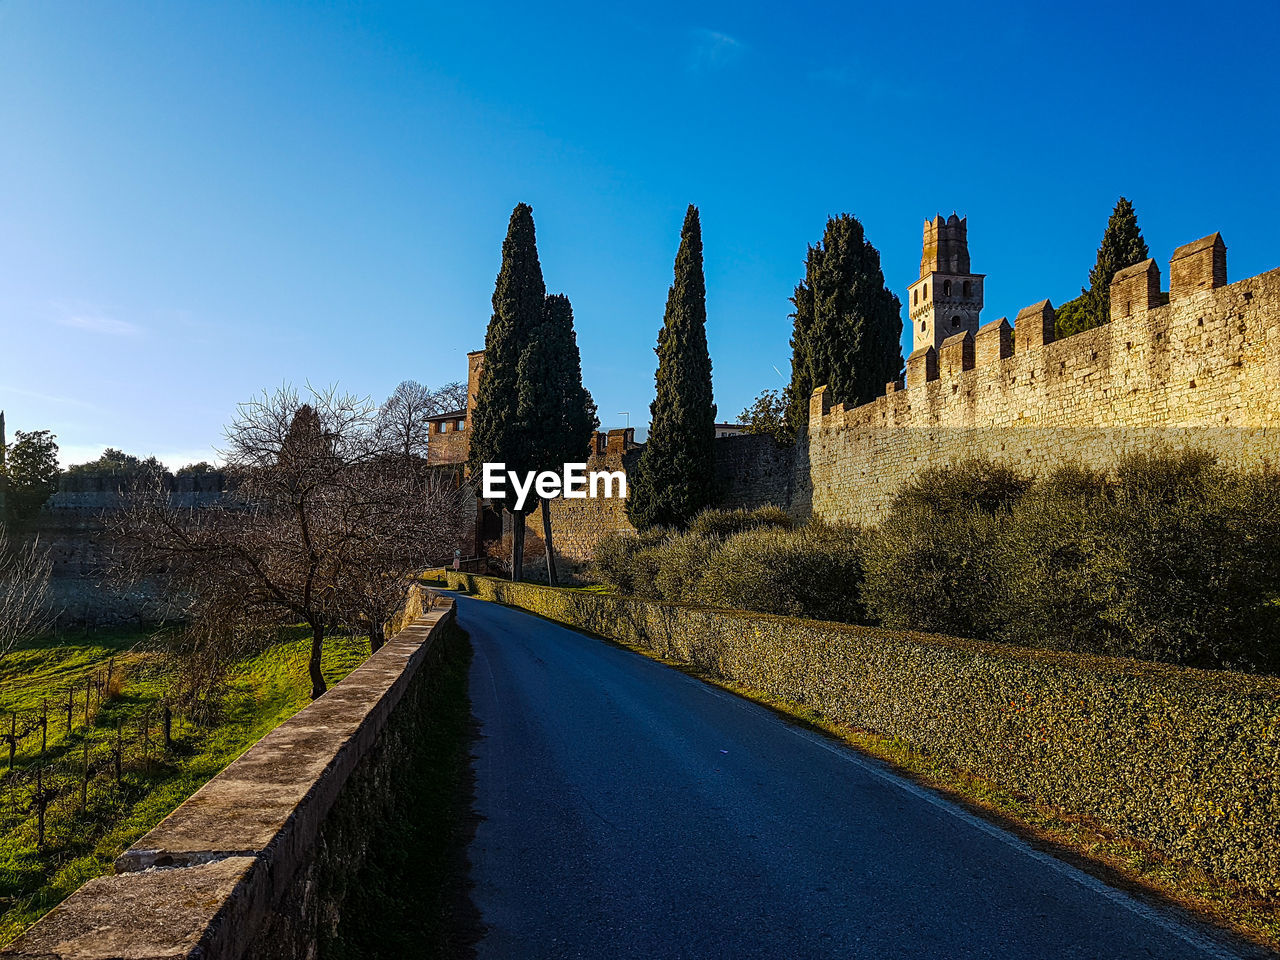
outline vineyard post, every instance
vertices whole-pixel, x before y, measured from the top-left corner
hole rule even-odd
[[[84,741],[83,750],[83,773],[81,787],[81,806],[82,812],[87,811],[87,788],[89,777],[89,741],[87,736]]]
[[[43,786],[42,778],[43,764],[37,764],[37,783],[35,799],[35,805],[37,810],[38,826],[37,848],[43,851],[45,835],[45,811],[47,800]]]

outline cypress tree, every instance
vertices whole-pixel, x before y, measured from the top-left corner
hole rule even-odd
[[[900,345],[902,332],[901,303],[885,284],[878,251],[866,238],[861,223],[850,214],[829,219],[820,245],[809,247],[805,280],[796,287],[793,339],[792,379],[789,391],[789,419],[798,432],[807,424],[809,394],[818,386],[827,385],[832,402],[852,406],[868,402],[882,394],[886,383],[898,377],[904,365]]]
[[[688,205],[663,324],[656,349],[658,365],[655,377],[656,396],[651,406],[650,431],[628,494],[627,511],[632,523],[641,530],[661,524],[683,527],[713,500],[713,444],[716,407],[713,401],[711,367],[705,331],[706,313],[700,222],[697,207]]]
[[[521,427],[518,415],[519,391],[518,369],[520,361],[542,322],[545,308],[545,286],[537,253],[532,207],[520,202],[513,211],[502,249],[502,263],[492,300],[493,312],[486,334],[484,365],[477,391],[468,461],[471,476],[478,477],[485,462],[504,462],[507,469],[523,473],[533,468],[531,443]],[[522,511],[514,510],[514,500],[509,498],[506,505],[513,518],[512,578],[518,580],[522,576],[525,516],[537,503],[526,502]]]
[[[1138,224],[1134,207],[1130,201],[1122,196],[1117,202],[1110,216],[1098,250],[1095,264],[1089,275],[1090,287],[1082,289],[1080,298],[1070,302],[1065,320],[1060,316],[1057,325],[1057,336],[1063,337],[1107,323],[1110,318],[1110,284],[1117,271],[1148,259],[1149,251]]]
[[[811,353],[809,345],[813,324],[813,291],[803,279],[796,287],[791,301],[794,307],[791,317],[793,321],[792,348],[792,379],[786,390],[787,404],[787,427],[797,435],[806,429],[809,415],[809,399],[815,387],[812,377]],[[810,245],[806,261],[806,278],[811,272],[809,265],[819,253]]]
[[[597,425],[596,404],[582,382],[580,355],[573,326],[572,306],[567,296],[557,294],[545,297],[543,321],[520,359],[517,372],[518,394],[517,418],[520,430],[529,443],[533,469],[560,471],[565,463],[586,461]],[[555,585],[556,573],[549,504],[544,498],[541,503],[544,538],[547,555],[549,583]]]

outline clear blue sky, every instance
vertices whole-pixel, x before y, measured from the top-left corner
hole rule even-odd
[[[1079,293],[1114,199],[1128,195],[1163,272],[1174,246],[1221,229],[1233,280],[1279,266],[1277,3],[1060,4],[450,4],[0,0],[0,403],[12,428],[54,428],[69,462],[93,457],[107,444],[178,464],[209,455],[237,401],[284,381],[330,383],[380,398],[408,377],[433,384],[465,377],[465,353],[482,345],[507,217],[519,200],[533,205],[547,287],[573,299],[586,379],[608,427],[647,422],[658,331],[685,204],[699,204],[704,229],[710,340],[721,419],[731,419],[760,389],[783,386],[789,359],[789,296],[828,215],[848,211],[862,219],[899,297],[918,272],[921,221],[937,212],[967,214],[974,270],[988,274],[985,322],[1046,297],[1061,302]]]

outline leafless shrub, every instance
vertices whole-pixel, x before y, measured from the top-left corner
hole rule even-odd
[[[0,525],[0,661],[8,654],[19,640],[42,633],[50,625],[49,588],[52,564],[47,551],[42,548],[37,539],[22,545],[12,543],[4,527]]]
[[[383,626],[404,594],[407,576],[450,555],[462,532],[464,492],[420,461],[389,446],[370,401],[336,391],[308,389],[305,399],[288,386],[242,404],[227,432],[226,466],[236,479],[226,499],[197,507],[178,507],[160,487],[133,493],[114,526],[122,564],[129,577],[160,577],[170,597],[182,600],[187,618],[186,655],[202,677],[214,677],[226,656],[290,624],[305,623],[311,633],[310,674],[313,697],[327,689],[321,669],[322,641],[336,628],[357,618],[368,624],[375,647],[381,643]]]
[[[426,457],[430,428],[429,418],[444,413],[467,409],[467,386],[460,382],[452,382],[438,388],[430,388],[411,379],[400,383],[378,411],[376,425],[379,437],[388,449],[406,457]]]

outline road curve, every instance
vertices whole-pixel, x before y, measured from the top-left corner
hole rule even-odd
[[[476,950],[480,958],[1001,958],[1162,958],[1240,957],[1199,931],[1100,883],[848,749],[781,719],[770,711],[638,655],[516,610],[462,596],[457,612],[475,647],[469,688],[481,733],[475,747],[476,811],[481,818],[469,851],[474,902],[486,930]]]

